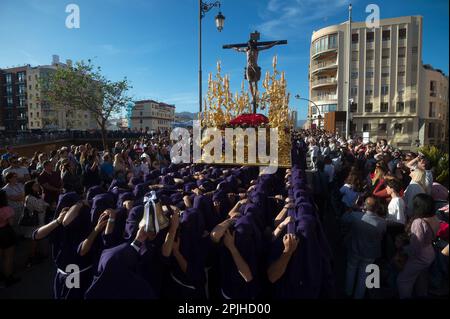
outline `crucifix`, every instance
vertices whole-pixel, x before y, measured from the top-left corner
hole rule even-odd
[[[261,68],[257,65],[259,51],[266,50],[276,45],[287,44],[286,40],[258,42],[260,38],[260,33],[256,31],[250,34],[250,39],[247,43],[223,45],[223,49],[228,49],[232,48],[239,52],[245,52],[247,55],[247,65],[245,69],[245,79],[247,79],[249,83],[249,87],[252,98],[253,113],[256,113],[257,109],[258,82],[261,77]]]

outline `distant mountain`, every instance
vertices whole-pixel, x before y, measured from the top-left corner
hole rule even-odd
[[[175,116],[178,117],[189,119],[191,120],[197,118],[197,113],[185,112],[177,112],[176,111]]]

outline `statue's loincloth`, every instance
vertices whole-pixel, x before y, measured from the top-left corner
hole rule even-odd
[[[250,66],[246,68],[246,79],[251,82],[257,82],[260,80],[261,74],[261,69],[259,66],[255,67],[254,66]]]

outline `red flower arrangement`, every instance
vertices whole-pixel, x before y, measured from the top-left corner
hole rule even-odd
[[[266,116],[262,114],[241,114],[229,122],[229,125],[233,126],[242,127],[253,127],[264,126],[265,124],[269,123],[269,119]]]

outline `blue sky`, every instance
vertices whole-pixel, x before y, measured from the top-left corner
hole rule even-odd
[[[188,0],[0,0],[0,68],[14,65],[50,63],[52,54],[59,54],[62,60],[69,59],[76,60],[93,58],[95,64],[100,65],[107,76],[114,80],[127,76],[133,86],[130,94],[136,99],[149,98],[175,104],[178,111],[198,111],[198,0]],[[308,70],[310,39],[313,31],[326,26],[343,22],[347,19],[348,0],[222,0],[222,12],[226,17],[224,30],[219,34],[213,22],[218,10],[213,8],[203,20],[203,80],[205,93],[208,72],[215,72],[217,60],[221,60],[223,72],[229,74],[233,91],[239,90],[243,77],[245,56],[234,51],[221,49],[222,44],[247,41],[250,32],[257,30],[261,32],[261,40],[287,39],[290,44],[262,52],[259,63],[264,71],[270,69],[273,55],[278,55],[278,69],[286,71],[289,92],[308,96]],[[423,62],[431,64],[448,74],[449,48],[449,2],[445,0],[433,0],[363,1],[353,1],[353,20],[364,21],[367,15],[365,9],[368,4],[373,3],[379,5],[381,18],[415,15],[423,15]],[[64,24],[67,16],[65,9],[70,2],[79,5],[81,17],[81,29],[67,29]],[[291,99],[291,107],[299,110],[299,118],[306,118],[306,102]]]

